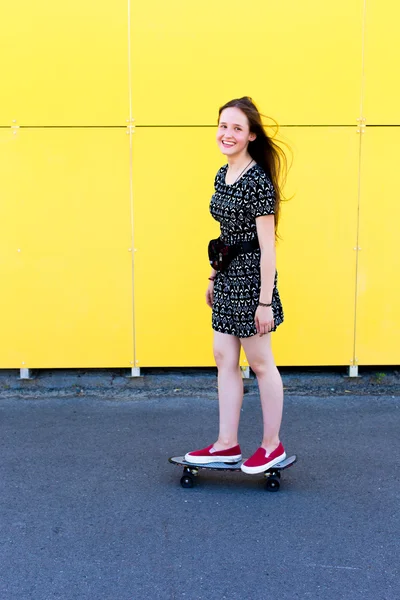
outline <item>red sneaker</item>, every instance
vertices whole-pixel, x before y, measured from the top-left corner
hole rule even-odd
[[[218,451],[214,449],[213,444],[203,449],[187,453],[184,457],[185,461],[195,464],[207,464],[215,462],[235,463],[242,460],[242,456],[240,446],[237,445],[229,449]]]
[[[264,472],[286,458],[286,454],[283,445],[280,443],[278,447],[273,452],[268,455],[266,450],[261,447],[248,459],[242,464],[241,469],[244,472],[248,474],[255,474]]]

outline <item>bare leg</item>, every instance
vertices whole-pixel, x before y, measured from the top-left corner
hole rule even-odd
[[[215,450],[221,450],[233,447],[238,444],[238,433],[240,414],[243,398],[243,382],[239,366],[240,346],[240,342],[238,338],[234,336],[218,332],[214,332],[214,355],[218,370],[219,423],[219,434],[218,439],[214,446]]]
[[[268,453],[272,452],[280,443],[279,434],[282,418],[283,402],[283,387],[281,377],[275,363],[272,352],[271,345],[271,334],[266,334],[262,336],[256,335],[248,338],[244,338],[240,340],[244,349],[249,364],[257,377],[259,387],[263,418],[263,434],[262,447],[266,449]]]

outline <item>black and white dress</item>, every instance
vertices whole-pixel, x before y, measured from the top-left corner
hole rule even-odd
[[[222,240],[229,245],[244,241],[250,241],[257,237],[256,217],[274,214],[275,192],[272,182],[261,167],[256,164],[249,169],[233,184],[227,185],[225,181],[228,165],[220,168],[215,179],[215,190],[210,203],[210,213],[220,224]],[[257,333],[254,319],[260,296],[261,281],[260,266],[260,249],[242,254],[233,259],[226,271],[217,273],[214,285],[214,300],[212,312],[212,326],[215,331],[233,335],[240,338],[250,337]],[[277,272],[275,277],[272,300],[272,307],[275,325],[273,331],[283,320],[283,311],[277,287]]]

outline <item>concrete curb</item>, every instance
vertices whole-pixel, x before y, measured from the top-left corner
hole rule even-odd
[[[30,398],[95,396],[111,399],[142,400],[156,397],[187,396],[217,398],[217,380],[215,367],[207,369],[142,369],[142,377],[131,378],[129,369],[65,369],[32,371],[32,378],[28,380],[19,379],[19,370],[0,370],[0,399],[13,397]],[[376,367],[363,369],[359,378],[348,378],[344,369],[280,369],[282,376],[286,395],[315,396],[327,397],[353,395],[400,396],[400,372],[394,367]],[[258,388],[256,378],[244,379],[244,389],[246,394],[258,394]]]

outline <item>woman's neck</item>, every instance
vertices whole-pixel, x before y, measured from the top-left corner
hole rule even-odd
[[[245,168],[252,160],[252,157],[246,151],[246,154],[236,156],[228,157],[228,166],[231,173],[239,172]]]

